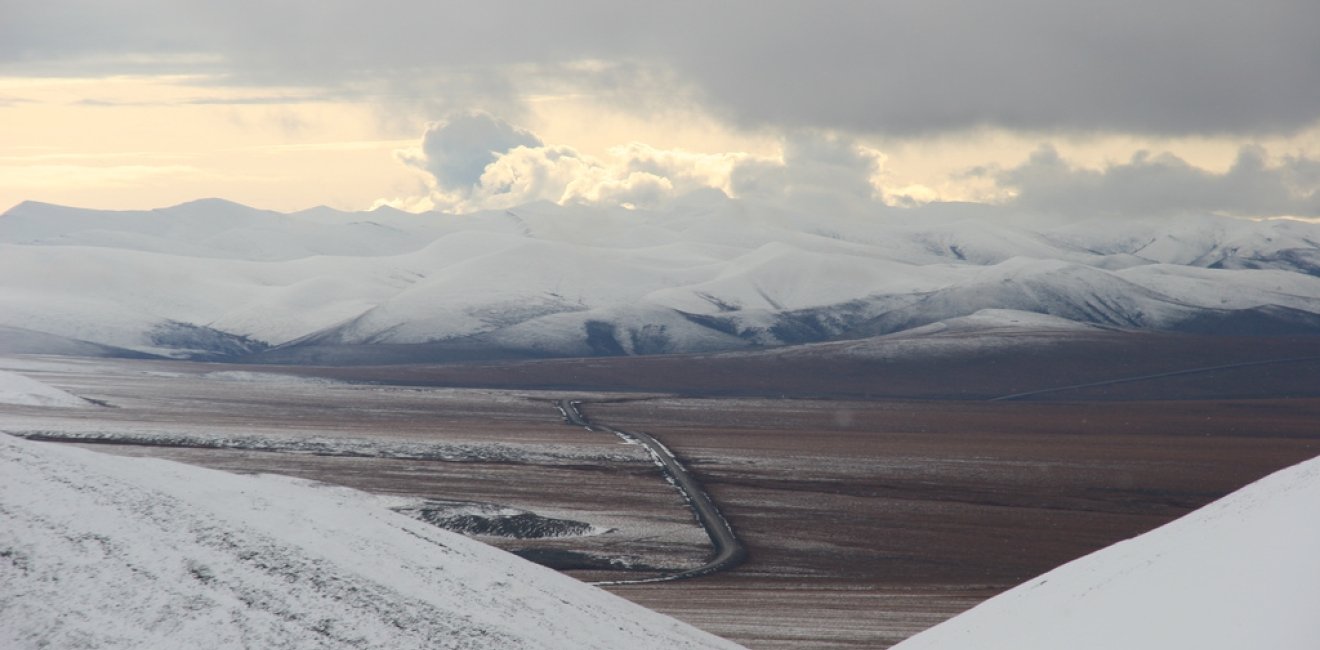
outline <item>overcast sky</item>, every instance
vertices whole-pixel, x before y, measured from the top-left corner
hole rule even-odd
[[[462,211],[538,199],[653,204],[701,187],[802,208],[970,200],[1054,213],[1118,214],[1191,211],[1267,216],[1320,216],[1320,38],[1320,4],[1312,0],[1040,2],[1034,1],[674,2],[649,4],[575,0],[549,3],[324,0],[319,2],[132,0],[0,0],[0,207],[28,199],[101,207],[151,207],[212,195],[286,211],[323,203],[354,210],[380,204]]]

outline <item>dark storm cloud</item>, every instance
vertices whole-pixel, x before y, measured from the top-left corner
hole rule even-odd
[[[1101,2],[931,0],[787,2],[759,1],[626,3],[585,0],[569,3],[357,1],[189,3],[163,0],[83,1],[9,0],[0,29],[0,63],[9,74],[49,68],[64,59],[114,61],[105,55],[219,55],[236,80],[325,86],[366,79],[396,82],[401,93],[446,94],[454,78],[469,84],[461,92],[488,98],[519,92],[507,85],[508,64],[535,65],[571,84],[610,84],[609,77],[559,65],[590,58],[670,71],[708,106],[740,124],[815,127],[905,135],[986,125],[1026,130],[1089,130],[1159,134],[1280,133],[1313,124],[1320,116],[1320,4],[1311,0],[1269,0],[1254,3],[1220,0],[1115,0]]]
[[[870,203],[878,194],[870,179],[880,163],[875,152],[868,152],[847,138],[808,132],[795,132],[784,139],[782,160],[751,159],[739,163],[731,171],[731,189],[736,196],[813,211],[841,211]]]
[[[791,11],[763,17],[748,13],[748,23],[758,26],[725,53],[703,52],[683,60],[694,72],[706,61],[706,71],[697,74],[707,92],[738,116],[775,122],[819,121],[839,127],[907,134],[984,125],[1030,130],[1095,130],[1170,134],[1285,131],[1313,123],[1320,113],[1320,42],[1311,33],[1320,20],[1320,3],[1189,1],[1040,2],[1036,1],[960,2],[934,1],[802,5]]]
[[[1171,154],[1153,155],[1140,151],[1127,163],[1110,165],[1100,170],[1078,168],[1065,161],[1052,147],[1041,147],[1020,167],[988,173],[1000,184],[1018,190],[1012,206],[1037,212],[1074,216],[1116,215],[1139,216],[1190,213],[1213,213],[1244,216],[1320,216],[1320,161],[1288,155],[1275,163],[1268,162],[1265,151],[1257,147],[1243,147],[1227,172],[1218,173],[1198,168]]]
[[[477,186],[486,167],[508,152],[518,147],[540,147],[544,143],[533,134],[484,113],[470,113],[455,116],[428,127],[422,139],[422,157],[405,161],[429,172],[440,188],[446,191],[466,192]]]

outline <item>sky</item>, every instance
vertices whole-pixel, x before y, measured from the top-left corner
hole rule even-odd
[[[1320,14],[1315,0],[1003,1],[916,0],[726,1],[635,3],[611,1],[515,2],[230,0],[0,0],[0,210],[25,200],[110,209],[146,209],[212,196],[285,212],[323,205],[354,211],[379,206],[460,212],[545,201],[654,207],[693,191],[715,188],[731,196],[795,209],[879,211],[945,201],[979,202],[1035,213],[1082,216],[1212,213],[1254,217],[1320,217]]]

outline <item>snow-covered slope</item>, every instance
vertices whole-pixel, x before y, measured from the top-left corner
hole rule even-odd
[[[70,393],[17,373],[0,370],[0,404],[35,406],[76,407],[88,406],[90,403]]]
[[[1276,473],[1168,525],[1089,555],[1038,577],[896,646],[896,650],[1113,650],[1167,650],[1171,648],[1309,650],[1320,647],[1320,553],[1320,457]]]
[[[279,477],[245,477],[163,461],[112,456],[0,436],[0,647],[15,650],[42,648],[444,648],[467,649],[549,648],[737,648],[732,644],[550,570],[387,509],[376,496]]]
[[[434,356],[628,354],[727,350],[887,334],[996,308],[1032,312],[1088,323],[1129,328],[1245,333],[1320,332],[1320,225],[1283,221],[1258,222],[1211,217],[1056,224],[936,207],[879,212],[871,219],[823,214],[802,215],[707,195],[655,211],[559,206],[543,203],[472,215],[410,214],[389,210],[352,214],[322,208],[285,215],[212,199],[144,212],[101,212],[25,202],[0,217],[0,334],[1,349],[76,348],[220,359],[264,354],[291,362],[303,358],[334,359],[334,350],[382,345],[427,345]]]

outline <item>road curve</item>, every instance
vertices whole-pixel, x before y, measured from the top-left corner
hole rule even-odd
[[[619,580],[593,583],[597,585],[622,585],[664,582],[704,576],[735,567],[747,559],[747,551],[710,496],[667,447],[651,434],[625,431],[590,421],[580,410],[581,401],[557,400],[556,405],[567,424],[585,427],[589,430],[612,433],[627,442],[641,445],[649,454],[665,476],[684,498],[710,539],[714,552],[710,559],[700,567],[676,573],[651,578]]]

